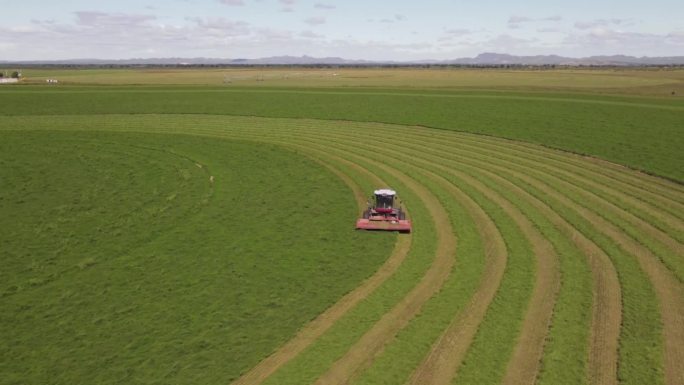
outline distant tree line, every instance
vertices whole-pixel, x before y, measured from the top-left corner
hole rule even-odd
[[[0,72],[0,78],[11,77],[9,78],[14,78],[16,79],[20,77],[21,75],[19,71],[14,71],[10,74],[12,75],[7,76],[6,72]]]

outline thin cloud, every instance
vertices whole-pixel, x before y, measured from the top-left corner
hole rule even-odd
[[[615,18],[611,19],[596,19],[588,21],[579,21],[573,24],[576,29],[585,30],[599,27],[620,26],[626,26],[633,25],[634,21],[630,19],[624,19]]]
[[[75,14],[77,18],[77,24],[85,26],[92,26],[115,25],[126,26],[143,24],[151,20],[156,19],[156,16],[151,15],[137,14],[111,13],[88,11],[77,11]]]
[[[393,23],[406,20],[406,16],[399,14],[395,14],[393,18],[388,18],[380,19],[379,21],[382,23]]]
[[[320,39],[325,37],[324,35],[318,34],[312,31],[308,30],[307,30],[299,33],[300,38],[301,37],[313,39]]]
[[[195,23],[195,27],[199,30],[203,31],[208,34],[230,37],[231,36],[244,36],[250,34],[249,24],[245,22],[229,20],[224,18],[188,18],[187,20]]]
[[[244,6],[245,4],[243,0],[218,0],[219,3],[229,6]]]
[[[528,17],[522,16],[510,16],[508,20],[508,24],[517,24],[534,21],[534,19]]]
[[[329,10],[336,9],[336,7],[335,5],[320,3],[315,3],[314,6],[314,8],[318,9]]]
[[[446,34],[453,37],[457,37],[467,35],[472,33],[474,31],[472,31],[468,29],[460,28],[456,28],[458,29],[449,29],[445,31]]]
[[[310,17],[304,20],[304,22],[310,25],[318,25],[325,24],[326,22],[326,18],[321,16],[313,16],[315,17]]]
[[[255,30],[252,38],[260,42],[271,42],[269,43],[278,42],[287,41],[293,39],[294,33],[291,31],[285,30],[281,30],[269,28],[260,28]]]
[[[519,29],[524,24],[530,23],[545,22],[557,22],[562,20],[562,17],[559,15],[555,15],[544,17],[539,18],[535,18],[524,16],[515,15],[508,18],[507,24],[510,29]]]

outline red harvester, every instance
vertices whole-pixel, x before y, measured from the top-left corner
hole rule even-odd
[[[375,190],[368,204],[368,208],[363,213],[363,217],[357,220],[356,229],[392,231],[398,231],[404,233],[411,233],[411,221],[406,219],[405,213],[399,204],[398,199],[394,190],[386,189]]]

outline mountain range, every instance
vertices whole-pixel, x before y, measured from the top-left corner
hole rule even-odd
[[[237,65],[382,65],[536,65],[603,66],[675,65],[684,65],[684,56],[652,57],[639,57],[620,55],[573,58],[554,55],[518,56],[508,54],[494,53],[482,53],[474,57],[445,60],[389,61],[353,60],[335,57],[287,56],[276,56],[253,59],[230,59],[197,57],[193,58],[142,58],[120,59],[83,59],[14,61],[10,60],[0,61],[0,64],[51,65]]]

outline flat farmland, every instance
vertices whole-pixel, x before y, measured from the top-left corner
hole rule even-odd
[[[651,94],[669,95],[673,91],[683,91],[684,71],[661,69],[606,69],[520,70],[441,68],[408,69],[360,68],[280,68],[276,67],[252,68],[227,68],[203,69],[188,68],[114,69],[73,70],[69,69],[28,69],[23,72],[26,82],[41,83],[48,79],[56,79],[67,84],[130,85],[156,85],[163,84],[247,86],[252,87],[386,87],[451,89],[455,88],[494,89],[509,89],[576,90],[601,91],[614,93]]]
[[[300,80],[296,87],[276,85],[183,86],[173,85],[23,85],[0,89],[4,113],[0,118],[0,209],[2,213],[3,315],[0,321],[2,383],[79,382],[285,384],[684,384],[684,158],[684,101],[676,95],[652,96],[654,91],[677,86],[680,72],[639,75],[632,81],[605,71],[578,71],[579,81],[561,82],[569,71],[525,72],[470,71],[467,84],[435,88],[415,74],[408,85],[388,80],[358,80],[370,73],[390,79],[409,75],[391,70],[340,70],[337,76],[358,76],[345,87]],[[387,185],[399,191],[415,227],[412,234],[354,232],[353,224],[371,189]],[[113,74],[73,72],[74,79]],[[141,83],[137,72],[125,81],[102,82]],[[275,72],[293,77],[296,69]]]

